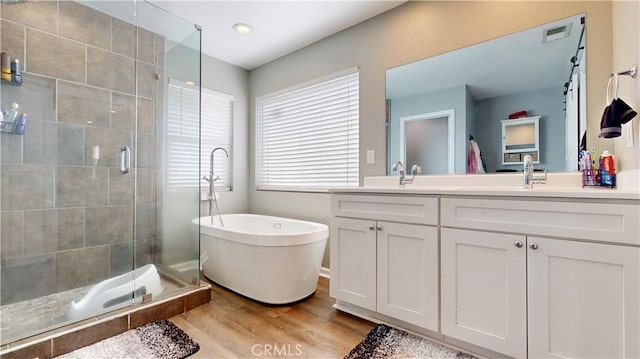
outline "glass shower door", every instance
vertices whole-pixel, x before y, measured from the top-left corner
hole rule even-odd
[[[144,1],[59,1],[0,2],[0,50],[22,65],[21,82],[3,79],[0,88],[0,104],[8,116],[14,106],[23,125],[19,132],[13,119],[0,124],[0,342],[4,344],[85,318],[105,313],[141,300],[169,296],[177,290],[199,283],[199,257],[198,234],[192,233],[188,220],[176,220],[170,213],[177,210],[192,218],[199,217],[199,200],[197,194],[167,198],[165,178],[166,89],[169,77],[200,82],[200,32],[197,27]]]

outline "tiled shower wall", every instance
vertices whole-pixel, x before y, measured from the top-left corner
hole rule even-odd
[[[0,139],[0,207],[1,305],[88,285],[132,269],[134,258],[136,267],[154,261],[158,223],[159,193],[157,184],[161,181],[161,162],[157,154],[162,142],[161,87],[165,38],[71,1],[29,1],[21,4],[4,4],[0,5],[1,29],[0,49],[19,59],[24,67],[23,85],[19,87],[2,83],[0,98],[5,109],[13,102],[20,103],[20,111],[29,114],[24,136],[2,133]],[[122,144],[132,148],[132,171],[124,176],[119,173],[118,155]],[[92,146],[100,145],[100,160],[95,168],[92,163]]]

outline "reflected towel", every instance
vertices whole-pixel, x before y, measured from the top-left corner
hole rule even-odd
[[[467,166],[467,173],[485,173],[485,171],[479,147],[475,140],[469,140],[469,148]]]

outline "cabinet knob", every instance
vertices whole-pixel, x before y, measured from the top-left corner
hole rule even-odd
[[[380,225],[376,225],[376,229],[379,231],[383,229],[382,228]]]
[[[519,241],[517,241],[514,243],[517,248],[521,248],[523,247],[523,243]]]
[[[373,225],[369,225],[369,229],[372,230],[376,229],[375,228],[375,226]]]
[[[536,250],[539,248],[538,244],[534,243],[530,243],[529,246],[531,249]]]

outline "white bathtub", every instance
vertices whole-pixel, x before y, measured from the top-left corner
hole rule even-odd
[[[311,295],[316,289],[321,264],[328,236],[328,227],[323,224],[284,218],[249,214],[226,214],[221,216],[225,227],[220,227],[218,217],[214,216],[213,225],[209,216],[200,218],[202,270],[206,277],[219,284],[245,296],[264,303],[277,304],[291,303]],[[192,230],[197,236],[199,219],[195,217],[192,221]]]

